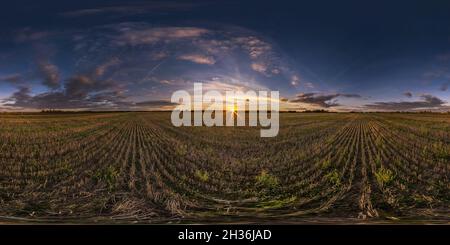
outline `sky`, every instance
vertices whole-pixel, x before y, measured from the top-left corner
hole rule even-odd
[[[0,9],[0,111],[21,111],[50,109],[73,110],[162,110],[174,108],[170,98],[173,92],[181,89],[192,91],[194,82],[202,82],[206,89],[242,91],[254,90],[280,91],[280,109],[292,110],[323,109],[334,111],[450,111],[450,1],[322,1],[255,1],[251,0],[163,1],[98,1],[29,1],[17,0],[3,3]]]

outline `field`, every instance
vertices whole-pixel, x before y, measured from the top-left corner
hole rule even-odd
[[[259,127],[173,127],[170,122],[170,113],[160,112],[137,113],[9,114],[0,114],[0,222],[131,223],[392,223],[450,223],[450,114],[364,113],[281,113],[280,118],[280,134],[273,138],[259,138]]]

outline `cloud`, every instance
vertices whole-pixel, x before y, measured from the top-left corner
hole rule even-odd
[[[245,33],[245,32],[240,35],[231,39],[229,43],[231,43],[231,49],[236,49],[236,47],[246,53],[249,58],[251,62],[250,66],[252,70],[264,75],[267,77],[271,77],[273,75],[284,75],[284,77],[289,76],[290,72],[289,66],[284,59],[282,54],[275,49],[273,44],[264,40],[264,38],[256,34],[252,35],[252,33]]]
[[[134,106],[134,103],[126,101],[127,97],[124,94],[125,89],[116,81],[108,79],[100,79],[99,76],[103,74],[103,70],[117,61],[113,59],[98,66],[92,71],[85,74],[73,75],[66,80],[62,89],[58,90],[53,90],[33,95],[32,96],[30,87],[26,86],[22,86],[8,98],[4,100],[6,106],[13,108],[44,109],[77,109],[81,108],[92,109],[126,109]],[[56,76],[58,70],[48,63],[40,62],[40,71],[43,74],[48,87],[55,88],[59,83],[59,75]]]
[[[7,101],[11,101],[12,100],[17,101],[21,101],[26,102],[32,97],[28,94],[32,91],[31,90],[29,87],[24,86],[20,86],[18,91],[14,92],[11,96],[11,97],[7,99]]]
[[[449,84],[450,82],[449,82],[442,84],[440,88],[441,91],[447,91],[448,89]]]
[[[143,110],[147,108],[169,108],[178,104],[163,100],[159,100],[136,102],[126,101],[127,98],[121,90],[100,92],[77,97],[63,91],[56,91],[43,93],[32,96],[31,91],[28,87],[22,87],[7,99],[3,101],[7,109],[19,108],[38,109],[77,109],[100,110],[115,110],[119,109],[124,110]]]
[[[89,94],[81,96],[76,96],[66,93],[63,91],[54,91],[42,93],[32,96],[31,91],[28,87],[21,87],[18,91],[14,92],[11,96],[4,101],[6,106],[13,108],[42,109],[81,109],[85,108],[88,109],[105,109],[120,108],[125,109],[133,106],[133,103],[127,102],[123,99],[127,98],[122,95],[121,91],[108,91]]]
[[[428,71],[423,74],[423,77],[428,80],[433,79],[445,77],[449,76],[448,75],[448,70],[445,68],[438,68],[431,71]]]
[[[97,26],[85,30],[53,32],[59,35],[52,35],[41,44],[47,49],[38,47],[42,42],[36,42],[33,46],[36,50],[36,68],[29,71],[18,71],[10,76],[3,76],[4,81],[14,84],[22,80],[27,81],[14,86],[28,85],[34,92],[21,91],[30,98],[12,97],[12,91],[2,97],[10,96],[9,106],[39,108],[87,107],[102,108],[128,105],[132,108],[139,106],[132,102],[146,100],[145,96],[151,95],[153,99],[168,99],[173,89],[190,89],[193,81],[203,81],[206,88],[218,89],[222,91],[254,89],[261,90],[270,90],[274,87],[283,89],[289,85],[292,75],[297,73],[289,67],[288,60],[276,46],[257,33],[247,29],[228,25],[214,25],[214,27],[174,26],[156,26],[142,22],[136,23],[125,22],[114,25]],[[37,81],[41,82],[48,87],[34,90]],[[185,62],[191,62],[204,65],[190,65]],[[254,76],[258,71],[264,76]],[[277,80],[268,78],[273,75]],[[64,64],[56,63],[64,60]],[[212,77],[219,77],[213,81]]]
[[[260,73],[265,74],[267,70],[267,66],[265,64],[261,63],[252,63],[251,66],[252,70],[253,70]]]
[[[170,106],[174,106],[178,104],[176,103],[172,103],[171,101],[161,100],[155,100],[151,101],[147,101],[139,102],[135,103],[136,106],[140,106],[157,107]]]
[[[107,80],[95,79],[90,76],[86,75],[77,75],[68,79],[65,85],[65,93],[68,97],[75,98],[81,98],[86,97],[89,93],[107,90],[114,89],[118,88],[119,86],[116,82],[111,80]]]
[[[320,95],[313,93],[302,93],[297,95],[296,99],[290,100],[290,102],[298,102],[310,104],[318,106],[327,108],[330,107],[338,106],[337,102],[330,101],[338,97],[338,95],[337,94],[325,95]]]
[[[228,37],[220,33],[209,30],[208,36],[204,38],[200,38],[193,40],[192,44],[197,48],[200,49],[209,54],[222,54],[230,51],[237,47],[237,45]]]
[[[175,79],[163,79],[158,81],[158,83],[162,85],[173,86],[181,86],[186,85],[191,82],[188,80],[186,80],[179,78]]]
[[[116,15],[120,14],[121,16],[143,14],[155,12],[171,11],[188,11],[196,7],[201,6],[208,3],[204,2],[188,3],[184,2],[166,1],[158,1],[160,2],[151,1],[150,3],[142,2],[109,6],[100,6],[95,8],[81,9],[72,11],[64,12],[60,15],[73,18],[76,17],[82,17],[94,15],[107,14],[111,14]]]
[[[322,107],[327,108],[331,107],[340,106],[340,104],[338,104],[336,100],[338,97],[355,98],[361,98],[361,96],[357,94],[344,94],[340,93],[328,94],[306,93],[299,93],[296,98],[292,100],[289,101],[292,102],[298,102],[305,103]]]
[[[207,91],[210,90],[215,90],[220,92],[233,91],[241,91],[243,92],[251,89],[253,89],[249,87],[244,85],[245,84],[235,84],[228,82],[214,81],[213,81],[203,84],[203,90]]]
[[[133,46],[139,45],[143,52],[152,50],[150,57],[152,61],[164,61],[164,66],[172,63],[174,56],[176,60],[184,60],[200,64],[215,65],[216,71],[235,72],[239,70],[240,66],[244,66],[248,65],[250,71],[255,71],[267,77],[275,75],[284,82],[288,82],[293,71],[285,58],[279,50],[275,49],[271,43],[263,39],[263,37],[250,30],[242,28],[230,26],[216,26],[216,28],[192,27],[152,27],[143,23],[124,23],[114,26],[108,26],[107,30],[112,30],[112,36],[107,38],[112,41],[112,47],[119,45],[121,49],[123,45]],[[190,76],[197,71],[190,69],[187,75]],[[253,74],[244,74],[248,72],[246,69],[241,76],[253,76]],[[260,83],[270,83],[260,78]],[[194,79],[204,79],[199,76]],[[167,77],[162,78],[167,80],[172,79]],[[183,53],[186,49],[190,53]],[[157,70],[162,70],[166,68],[162,67]],[[84,45],[88,47],[93,45]],[[185,71],[179,71],[180,74]],[[182,77],[187,74],[181,74]]]
[[[22,75],[18,73],[13,73],[15,74],[11,74],[0,76],[0,81],[3,82],[7,82],[13,84],[19,84],[23,82],[23,77]]]
[[[314,88],[314,84],[310,82],[306,82],[305,84],[304,82],[304,86],[307,88],[311,88],[310,89]]]
[[[116,44],[120,46],[127,45],[132,45],[132,46],[144,44],[152,44],[163,41],[166,42],[183,39],[190,39],[201,36],[209,32],[207,29],[194,27],[167,27],[145,28],[138,29],[132,26],[123,25],[118,27],[121,34],[115,41]]]
[[[450,52],[446,52],[448,53],[443,53],[436,56],[436,58],[440,61],[449,61],[450,59]]]
[[[7,102],[6,106],[17,108],[44,109],[65,109],[88,108],[92,109],[101,108],[122,108],[134,105],[126,101],[127,97],[123,95],[124,90],[117,82],[106,79],[98,79],[95,71],[88,74],[75,75],[66,80],[63,89],[50,91],[32,95],[30,87],[22,86],[8,98],[3,101]],[[47,63],[40,68],[48,79],[46,80],[49,87],[55,88],[59,83],[55,82],[60,80],[50,76],[55,73],[52,66]]]
[[[413,97],[413,94],[411,92],[407,91],[408,92],[404,92],[403,95],[409,98]]]
[[[216,63],[216,62],[214,58],[210,56],[206,56],[198,54],[187,54],[177,57],[177,59],[182,60],[193,62],[199,64],[203,64],[212,65]]]
[[[44,39],[52,35],[53,33],[46,31],[36,31],[29,28],[25,28],[20,30],[15,34],[15,41],[17,42],[21,42],[36,41]]]
[[[84,16],[97,14],[109,12],[115,12],[119,10],[115,8],[115,7],[113,8],[101,8],[83,9],[74,11],[66,12],[62,13],[63,16],[70,17],[79,17]]]
[[[251,59],[255,59],[260,58],[265,55],[270,51],[272,50],[272,48],[270,44],[262,40],[255,36],[246,36],[242,37],[238,37],[234,39],[235,43],[243,47],[248,53]]]
[[[70,101],[65,98],[64,94],[60,92],[48,92],[40,94],[33,96],[29,93],[31,92],[29,88],[21,88],[16,92],[9,98],[6,100],[10,102],[6,104],[6,106],[23,108],[42,109],[50,108],[54,109],[65,108],[71,108],[78,107],[79,103],[75,101]]]
[[[292,77],[291,75],[291,85],[295,86],[299,84],[300,83],[300,79],[297,75],[293,75]]]
[[[364,107],[368,109],[380,110],[387,111],[411,111],[416,110],[435,109],[444,108],[446,102],[432,95],[426,94],[419,96],[423,99],[419,101],[407,102],[403,101],[399,102],[376,102],[372,104],[365,105]]]
[[[160,60],[165,58],[169,56],[168,55],[167,53],[163,51],[158,51],[160,52],[157,52],[151,55],[151,59],[154,60]]]
[[[104,74],[106,71],[108,69],[120,63],[120,60],[116,57],[113,58],[102,64],[97,67],[94,72],[97,77],[104,75]]]
[[[358,94],[337,94],[340,96],[348,98],[362,98],[362,96]]]
[[[43,79],[43,84],[48,87],[54,89],[60,87],[60,77],[59,70],[57,66],[46,61],[42,60],[38,62],[38,70],[41,75]]]

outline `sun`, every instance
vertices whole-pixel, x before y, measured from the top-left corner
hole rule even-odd
[[[231,106],[227,107],[227,111],[231,112],[233,114],[237,114],[237,106],[235,105],[233,106]]]

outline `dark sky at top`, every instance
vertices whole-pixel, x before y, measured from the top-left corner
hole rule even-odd
[[[449,110],[450,94],[450,1],[221,1],[15,1],[1,3],[0,14],[0,110],[18,110],[51,108],[64,109],[145,109],[164,108],[171,105],[168,101],[172,92],[179,89],[192,89],[192,82],[203,81],[207,88],[223,90],[234,89],[279,90],[282,97],[289,99],[282,107],[291,109],[322,108],[342,110]]]

